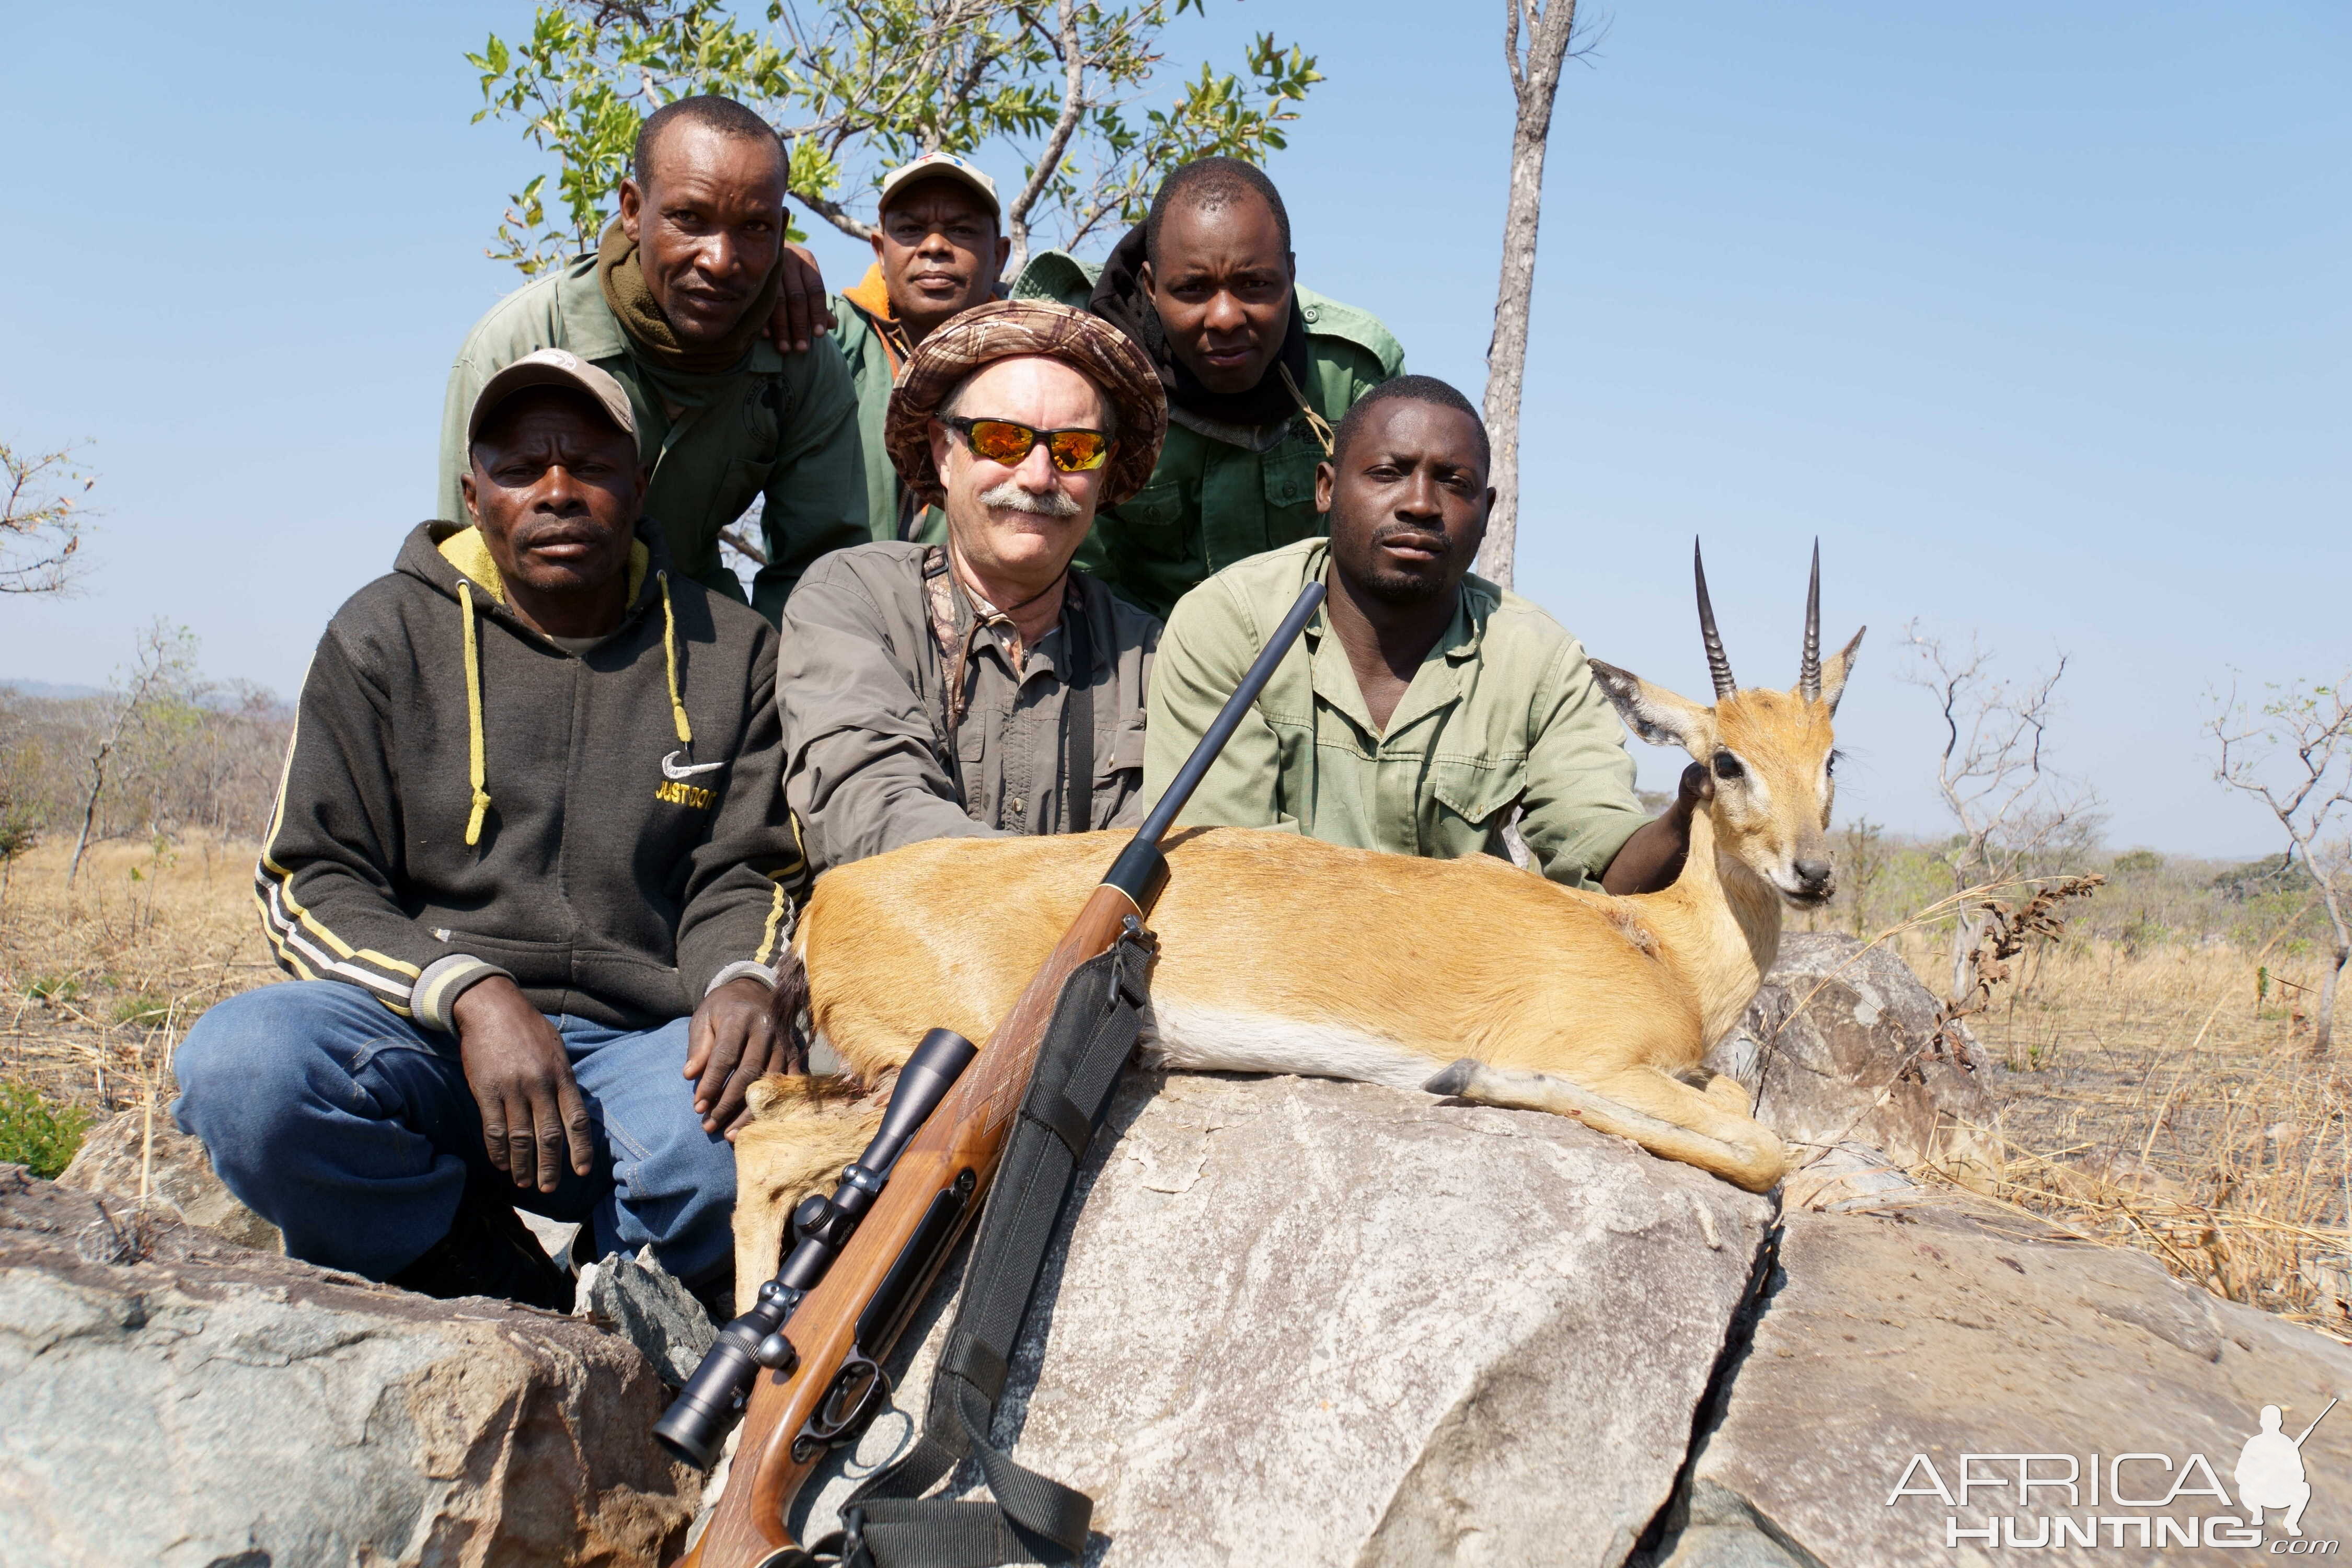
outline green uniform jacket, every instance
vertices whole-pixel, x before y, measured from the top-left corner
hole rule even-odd
[[[856,392],[863,459],[869,541],[883,542],[904,538],[900,531],[901,485],[884,442],[884,425],[896,374],[887,347],[869,311],[845,294],[835,294],[829,302],[837,324],[833,337],[848,366]],[[945,542],[944,514],[937,508],[925,508],[912,538],[926,544]]]
[[[1266,444],[1256,450],[1224,438],[1244,433],[1221,425],[1213,435],[1172,404],[1167,438],[1149,485],[1130,500],[1101,510],[1076,563],[1108,582],[1120,594],[1164,620],[1177,599],[1210,574],[1248,556],[1324,533],[1324,521],[1314,507],[1316,468],[1326,454],[1302,415],[1264,431]],[[1404,351],[1376,317],[1301,288],[1296,291],[1308,331],[1311,373],[1303,390],[1324,420],[1333,426],[1365,392],[1402,372]],[[1101,267],[1049,250],[1033,258],[1012,287],[1014,298],[1048,298],[1086,309]]]
[[[1502,831],[1517,805],[1520,831],[1537,864],[1552,880],[1592,889],[1623,843],[1646,819],[1633,792],[1635,771],[1620,722],[1589,670],[1580,644],[1539,607],[1475,575],[1465,577],[1455,618],[1420,668],[1382,734],[1372,723],[1347,656],[1319,608],[1180,816],[1180,824],[1281,827],[1347,846],[1446,859],[1482,851],[1504,856]],[[1324,541],[1310,539],[1225,569],[1183,598],[1166,625],[1150,689],[1143,796],[1157,800],[1307,582],[1323,579],[1328,552]]]
[[[806,353],[786,357],[762,338],[737,370],[711,376],[662,375],[673,389],[690,389],[695,403],[672,417],[667,402],[639,365],[598,284],[593,254],[508,295],[471,329],[452,366],[445,405],[437,516],[467,521],[458,479],[467,465],[466,426],[476,395],[499,369],[542,347],[562,347],[614,375],[628,390],[639,431],[641,458],[653,473],[643,512],[658,521],[678,572],[740,603],[745,597],[737,576],[721,564],[718,534],[764,497],[761,524],[768,560],[756,575],[752,603],[772,623],[804,569],[819,555],[869,538],[856,396],[847,368],[831,339],[820,338]]]

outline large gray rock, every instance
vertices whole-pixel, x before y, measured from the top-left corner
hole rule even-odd
[[[1967,1568],[2026,1561],[2076,1564],[2231,1563],[2352,1534],[2352,1406],[2329,1415],[2300,1450],[2313,1494],[2295,1543],[2272,1510],[2260,1535],[2231,1542],[2244,1515],[2235,1468],[2265,1404],[2282,1406],[2285,1433],[2298,1435],[2336,1394],[2352,1392],[2352,1349],[2274,1318],[2177,1283],[2147,1254],[2073,1242],[2030,1221],[1937,1203],[1885,1215],[1789,1213],[1772,1279],[1712,1431],[1705,1439],[1661,1555],[1668,1568]],[[2078,1473],[2075,1493],[2046,1486],[2020,1500],[2020,1457],[2032,1455],[2037,1481]],[[2131,1500],[2163,1497],[2185,1474],[2187,1489],[2168,1507],[2135,1506]],[[2047,1529],[2059,1544],[2023,1556]],[[1963,1465],[1977,1484],[1958,1507]],[[2085,1524],[2097,1531],[2096,1549],[2080,1543]],[[2120,1497],[2111,1467],[2125,1455]]]
[[[441,1302],[227,1244],[206,1233],[0,1167],[0,1566],[17,1568],[163,1564],[170,1568],[425,1564],[646,1564],[675,1542],[692,1510],[696,1478],[664,1458],[646,1437],[663,1400],[659,1381],[635,1349],[584,1322],[482,1300]]]
[[[1969,1185],[1980,1185],[2000,1164],[1992,1128],[1997,1109],[1990,1085],[1997,1068],[1958,1024],[1946,1041],[1937,1040],[1936,999],[1893,951],[1837,933],[1791,933],[1782,938],[1779,960],[1740,1023],[1708,1058],[1710,1068],[1739,1079],[1756,1099],[1755,1115],[1796,1147],[1800,1163],[1847,1142],[1874,1146],[1905,1168],[1932,1167]]]
[[[281,1233],[237,1200],[215,1173],[202,1142],[179,1131],[167,1113],[158,1109],[151,1121],[146,1112],[135,1110],[121,1112],[89,1129],[69,1166],[58,1177],[60,1185],[134,1202],[144,1193],[149,1207],[186,1225],[208,1230],[239,1245],[272,1252],[284,1250]]]
[[[1771,1203],[1554,1115],[1458,1105],[1352,1082],[1137,1073],[1123,1085],[1081,1180],[1082,1207],[1051,1258],[1000,1415],[999,1436],[1023,1462],[1096,1499],[1094,1562],[1127,1568],[1488,1563],[1618,1564],[1668,1499],[1720,1345],[1748,1289]],[[919,1417],[956,1270],[935,1294],[898,1405]],[[861,1476],[908,1439],[914,1418],[894,1412],[877,1421],[849,1468]],[[850,1482],[835,1474],[800,1524],[824,1532]]]

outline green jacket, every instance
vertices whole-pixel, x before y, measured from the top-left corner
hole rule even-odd
[[[1102,508],[1076,562],[1155,616],[1166,619],[1177,599],[1210,574],[1250,555],[1324,533],[1324,524],[1314,506],[1315,471],[1326,454],[1303,416],[1270,429],[1261,448],[1233,444],[1234,428],[1216,426],[1214,435],[1173,405],[1166,442],[1148,487],[1120,506]],[[1308,331],[1312,374],[1303,390],[1325,421],[1333,426],[1365,392],[1402,372],[1404,351],[1372,315],[1300,288],[1296,291]],[[1102,268],[1048,250],[1032,259],[1012,287],[1015,298],[1049,298],[1084,309]]]
[[[1646,819],[1633,792],[1635,771],[1619,721],[1589,671],[1580,644],[1540,608],[1475,575],[1465,578],[1455,618],[1420,668],[1382,733],[1372,723],[1347,656],[1319,608],[1180,816],[1180,824],[1278,827],[1348,846],[1441,858],[1505,851],[1501,832],[1518,806],[1520,832],[1538,866],[1553,880],[1591,889],[1624,842]],[[1227,568],[1183,598],[1166,625],[1151,679],[1145,739],[1144,797],[1156,801],[1306,584],[1324,577],[1326,542],[1310,539]]]
[[[884,443],[884,426],[897,369],[875,312],[868,308],[882,294],[878,269],[872,269],[861,286],[832,296],[829,302],[837,324],[832,335],[847,364],[856,391],[862,452],[869,541],[881,542],[910,537],[927,544],[945,542],[944,514],[936,508],[924,508],[918,529],[910,535],[901,533],[902,487]],[[887,309],[887,298],[877,300]]]
[[[478,390],[501,367],[541,347],[562,347],[613,374],[628,390],[638,426],[642,460],[654,471],[643,513],[658,521],[678,572],[732,599],[744,600],[740,580],[721,563],[717,536],[760,500],[767,562],[756,574],[752,603],[772,623],[806,567],[822,553],[868,539],[857,402],[847,367],[830,339],[820,340],[804,354],[785,356],[762,338],[738,369],[710,377],[663,374],[667,398],[653,384],[601,293],[593,254],[523,287],[499,302],[469,331],[452,367],[445,405],[436,516],[467,521],[459,479],[467,463],[466,425]]]

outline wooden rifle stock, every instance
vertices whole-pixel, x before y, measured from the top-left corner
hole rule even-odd
[[[1160,841],[1323,597],[1320,583],[1308,585],[1061,941],[894,1166],[887,1184],[824,1277],[799,1304],[783,1328],[799,1357],[792,1372],[761,1371],[753,1383],[726,1487],[685,1568],[784,1568],[801,1558],[785,1527],[786,1510],[837,1437],[849,1442],[887,1392],[879,1366],[978,1210],[994,1177],[1064,986],[1076,969],[1111,949],[1129,921],[1147,919],[1167,878]]]

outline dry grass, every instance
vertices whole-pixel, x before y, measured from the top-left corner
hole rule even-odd
[[[2113,942],[2036,948],[1973,1026],[1981,1044],[2005,1065],[2000,1132],[2009,1156],[1999,1195],[2092,1238],[2146,1248],[2179,1276],[2231,1300],[2279,1312],[2352,1339],[2352,1243],[2345,1226],[2352,1192],[2352,1079],[2336,1061],[2312,1058],[2308,1024],[2273,991],[2257,1006],[2257,972],[2270,955],[2221,944],[2134,952]],[[1947,973],[1947,949],[1925,938],[1899,943],[1923,979]]]
[[[110,841],[93,846],[70,892],[64,884],[72,840],[54,837],[13,863],[0,903],[0,1080],[29,1084],[49,1099],[102,1112],[170,1099],[169,1054],[192,1019],[215,1000],[278,977],[263,942],[250,894],[254,846],[191,834],[173,845]]]

